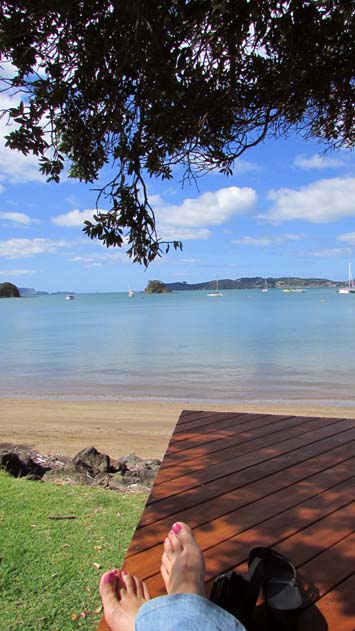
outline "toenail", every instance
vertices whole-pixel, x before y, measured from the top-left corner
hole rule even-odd
[[[128,572],[126,571],[122,571],[122,575],[127,576]]]
[[[105,584],[112,583],[115,577],[115,571],[111,571],[104,575],[103,579],[103,583]]]
[[[172,527],[172,531],[177,534],[178,533],[181,531],[181,525],[178,523],[174,523]]]

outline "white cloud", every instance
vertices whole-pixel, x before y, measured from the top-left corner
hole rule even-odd
[[[35,181],[45,183],[47,178],[38,171],[38,157],[31,155],[26,156],[18,151],[12,150],[5,146],[5,141],[4,136],[9,134],[12,130],[16,128],[16,124],[7,125],[7,119],[4,115],[0,120],[0,180],[15,184]],[[17,96],[12,96],[8,94],[0,93],[0,110],[5,110],[18,105],[21,99]]]
[[[108,250],[105,247],[105,251],[94,253],[89,256],[76,255],[67,260],[71,261],[70,262],[82,264],[85,267],[100,267],[106,264],[125,263],[129,263],[126,254],[121,250],[114,249]]]
[[[38,220],[33,219],[24,213],[20,212],[0,212],[0,219],[1,219],[19,224],[23,226],[27,226],[32,224],[34,223],[38,223]]]
[[[259,165],[259,164],[245,160],[241,159],[238,159],[235,164],[234,167],[234,171],[236,175],[240,174],[241,173],[245,173],[259,171],[263,168]]]
[[[25,269],[12,269],[8,270],[0,270],[0,276],[4,277],[15,276],[25,276],[34,274],[38,273],[37,270]]]
[[[275,222],[294,220],[306,220],[313,223],[329,223],[347,217],[355,216],[355,178],[340,178],[336,178],[319,180],[298,189],[283,189],[273,190],[268,193],[268,198],[275,202],[273,208],[265,215],[261,215],[258,217]]]
[[[314,251],[301,253],[302,256],[323,257],[328,257],[347,256],[352,253],[350,248],[321,248]]]
[[[221,189],[216,192],[207,192],[196,198],[186,198],[180,205],[166,204],[162,198],[156,194],[150,195],[150,202],[154,209],[160,239],[165,240],[177,240],[206,239],[211,235],[208,226],[223,224],[236,214],[244,214],[248,212],[254,207],[256,200],[256,192],[250,188],[239,188],[235,186]],[[50,220],[56,225],[62,227],[75,227],[82,226],[84,221],[93,219],[93,215],[99,212],[108,212],[100,209],[88,209],[81,211],[76,208],[66,213],[54,216]]]
[[[335,168],[339,168],[345,166],[345,162],[337,158],[333,158],[328,156],[324,156],[319,154],[314,154],[308,158],[304,154],[300,154],[295,157],[294,161],[294,165],[299,168],[307,170],[320,169]]]
[[[347,243],[352,246],[355,246],[355,232],[351,232],[353,233],[346,233],[338,236],[337,239],[346,243]]]
[[[206,228],[186,228],[179,226],[174,227],[174,226],[169,227],[162,225],[158,228],[159,236],[160,238],[165,241],[181,240],[183,241],[196,239],[200,240],[209,238],[212,232]]]
[[[69,246],[65,241],[58,241],[42,238],[26,239],[16,238],[15,238],[4,241],[0,241],[0,256],[11,259],[24,258],[46,253],[53,254],[57,252],[61,248]]]
[[[272,236],[256,237],[245,236],[238,239],[232,240],[232,244],[236,244],[248,246],[263,247],[268,247],[276,245],[280,245],[287,242],[291,241],[295,241],[304,238],[304,235],[293,234],[285,233],[286,234]]]
[[[187,198],[179,205],[165,205],[157,208],[156,214],[160,222],[166,226],[180,226],[186,228],[190,228],[203,227],[222,224],[229,220],[233,215],[240,214],[245,214],[253,208],[256,202],[256,193],[254,189],[245,187],[243,188],[232,186],[233,187],[223,188],[215,192],[207,192],[196,198]]]
[[[104,213],[108,211],[97,209],[86,209],[82,211],[77,209],[73,209],[73,210],[63,214],[57,215],[52,217],[51,220],[55,225],[62,227],[82,227],[84,221],[86,220],[93,221],[93,215],[97,213]]]
[[[192,258],[193,259],[181,259],[180,262],[185,264],[189,264],[193,265],[198,264],[201,262],[200,259],[196,259]]]

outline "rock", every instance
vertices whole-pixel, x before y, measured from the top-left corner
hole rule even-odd
[[[132,468],[141,464],[144,463],[144,460],[134,453],[132,453],[125,456],[120,457],[116,462],[117,469],[120,465],[125,465],[127,469],[128,468]]]
[[[36,481],[42,481],[42,477],[43,476],[32,473],[29,473],[26,477],[27,480]]]
[[[124,485],[139,484],[143,484],[147,486],[152,486],[161,464],[159,460],[155,459],[154,460],[142,461],[126,471],[123,477],[123,481]]]
[[[14,477],[21,477],[27,475],[29,471],[26,465],[20,458],[17,453],[13,452],[7,452],[0,454],[0,468],[2,468]]]
[[[30,475],[37,476],[32,479],[41,479],[43,475],[48,468],[44,467],[37,463],[27,454],[19,454],[14,451],[9,452],[5,451],[5,452],[0,453],[0,468],[5,469],[8,473],[14,477],[21,477]]]
[[[95,447],[88,447],[76,454],[73,459],[74,467],[76,471],[87,474],[94,477],[100,473],[109,473],[110,469],[110,457],[97,451]]]
[[[36,476],[39,478],[42,478],[45,472],[49,470],[49,467],[45,467],[36,462],[29,456],[26,456],[22,458],[22,462],[24,463],[27,468],[29,474]]]
[[[42,480],[46,482],[52,482],[57,484],[66,485],[95,485],[95,479],[91,476],[89,476],[85,473],[79,472],[70,467],[67,467],[63,469],[54,469],[46,472],[43,477]]]
[[[108,475],[107,483],[107,487],[113,490],[121,490],[123,485],[123,478],[121,474],[117,472],[109,476]]]

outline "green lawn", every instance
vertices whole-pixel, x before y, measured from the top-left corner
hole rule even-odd
[[[86,487],[71,487],[11,478],[0,471],[0,554],[1,628],[7,631],[64,631],[82,628],[90,631],[95,630],[100,617],[100,599],[98,593],[98,584],[101,574],[108,569],[120,566],[136,525],[144,506],[146,495],[120,494],[114,492]],[[77,519],[67,520],[50,520],[47,516],[76,514]],[[100,568],[95,567],[93,563],[100,564]]]

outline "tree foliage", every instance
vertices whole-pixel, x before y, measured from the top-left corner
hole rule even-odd
[[[7,115],[19,125],[7,137],[8,147],[39,156],[40,169],[50,180],[59,181],[65,159],[69,160],[71,177],[93,184],[106,164],[113,166],[113,179],[97,192],[111,207],[107,213],[98,212],[93,222],[87,222],[84,231],[92,238],[98,238],[108,246],[121,246],[125,237],[129,244],[128,254],[135,260],[147,264],[169,246],[158,238],[153,210],[149,202],[146,185],[147,177],[170,179],[174,165],[183,165],[184,179],[196,177],[213,168],[230,175],[236,158],[269,136],[284,134],[294,128],[305,135],[320,138],[333,147],[354,146],[355,13],[352,0],[33,0],[3,0],[0,9],[0,48],[2,60],[12,61],[16,71],[6,81],[7,89],[22,94],[21,105],[7,110]],[[182,244],[173,241],[175,249]]]
[[[145,290],[145,293],[152,294],[170,293],[171,290],[161,281],[159,280],[150,280]]]

